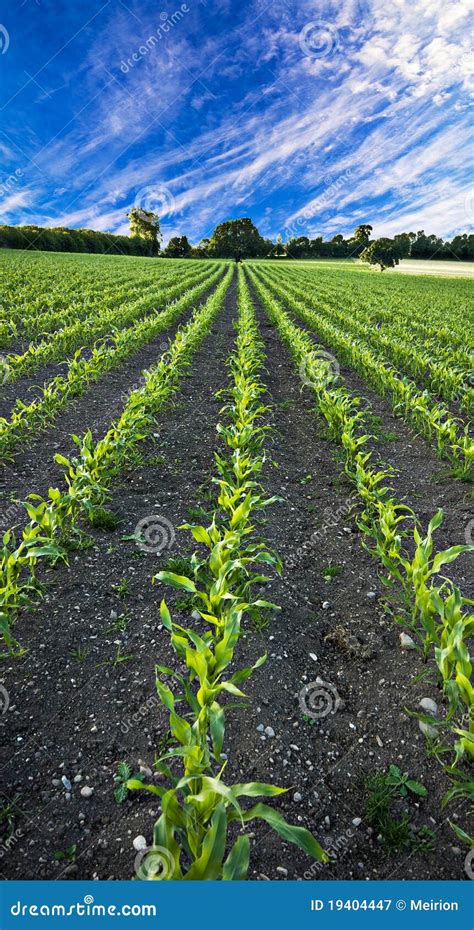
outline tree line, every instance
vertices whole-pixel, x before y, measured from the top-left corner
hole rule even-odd
[[[64,227],[45,228],[34,225],[16,226],[0,225],[0,248],[21,249],[48,251],[130,255],[148,256],[150,252],[148,241],[139,236],[117,235],[105,232],[100,232],[87,229],[71,229]]]
[[[306,236],[292,237],[285,243],[279,234],[275,242],[262,236],[250,218],[241,218],[224,222],[217,226],[210,237],[202,239],[200,243],[192,245],[186,235],[172,237],[165,248],[161,248],[160,217],[156,214],[133,206],[128,215],[131,235],[125,236],[85,229],[45,228],[34,226],[0,226],[0,247],[72,252],[132,255],[175,258],[233,258],[237,261],[247,258],[293,259],[344,258],[358,258],[371,264],[377,264],[382,269],[395,266],[402,258],[474,261],[474,235],[465,233],[446,241],[435,235],[426,235],[424,231],[401,233],[391,238],[372,239],[373,227],[369,224],[360,224],[347,239],[339,234],[326,241],[321,235],[311,239]]]
[[[145,237],[149,243],[151,254],[175,258],[199,257],[234,258],[238,261],[246,257],[309,259],[326,258],[359,258],[371,264],[378,264],[381,268],[392,267],[404,258],[474,261],[474,235],[462,234],[454,237],[452,241],[446,241],[435,235],[426,235],[424,231],[402,233],[390,238],[371,239],[373,228],[371,224],[362,224],[356,227],[352,236],[346,239],[340,233],[325,241],[321,235],[312,239],[306,236],[292,237],[285,244],[279,234],[274,242],[270,239],[262,237],[250,218],[243,218],[227,221],[218,225],[210,237],[193,246],[186,235],[172,237],[165,248],[160,253],[160,220],[156,214],[133,207],[128,215],[132,235]]]

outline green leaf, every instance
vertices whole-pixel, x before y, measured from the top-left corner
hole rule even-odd
[[[185,880],[214,880],[219,877],[222,866],[222,861],[225,851],[227,828],[227,818],[224,803],[220,802],[216,808],[212,818],[211,825],[204,837],[201,854],[193,863],[184,877]]]
[[[456,545],[437,554],[433,560],[433,572],[436,574],[443,565],[451,563],[462,553],[474,550],[474,546],[468,545]]]
[[[210,712],[210,728],[215,757],[219,758],[221,753],[223,744],[225,727],[224,710],[216,701],[211,705]]]
[[[160,571],[155,577],[162,582],[178,589],[183,589],[191,593],[196,593],[197,591],[194,581],[188,577],[165,571]]]
[[[231,881],[245,880],[247,876],[250,857],[250,841],[248,836],[239,836],[231,850],[224,864],[222,876],[223,880],[233,880]]]
[[[119,762],[117,768],[117,773],[119,777],[124,781],[128,780],[130,777],[132,772],[131,768],[128,763],[124,762]]]
[[[264,804],[259,803],[243,813],[243,819],[247,822],[254,819],[262,819],[286,841],[292,843],[318,861],[325,862],[329,862],[329,857],[317,840],[306,828],[295,826],[288,824],[281,814],[268,806]]]
[[[145,784],[138,779],[129,779],[126,784],[126,788],[129,790],[144,790],[148,792],[161,798],[167,792],[165,788],[154,785],[149,784]]]
[[[196,541],[204,543],[210,547],[212,546],[212,542],[208,532],[203,526],[197,525],[192,526],[188,526],[193,536]]]
[[[61,465],[63,465],[69,468],[71,463],[70,462],[66,457],[58,453],[56,453],[54,457],[56,462]]]
[[[274,797],[285,793],[290,789],[286,788],[283,788],[265,783],[253,782],[249,783],[236,784],[232,786],[232,792],[235,797],[245,796],[250,797],[257,797],[261,796],[266,797]]]
[[[417,795],[423,797],[427,797],[428,793],[427,789],[421,784],[415,781],[411,780],[407,780],[405,784],[409,790]]]
[[[164,627],[170,632],[172,632],[172,622],[170,612],[163,598],[160,605],[160,616]]]

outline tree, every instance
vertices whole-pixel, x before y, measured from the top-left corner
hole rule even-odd
[[[394,242],[398,250],[399,258],[405,258],[409,257],[411,253],[412,241],[409,233],[402,233],[394,236]]]
[[[224,222],[216,227],[209,242],[208,253],[211,257],[232,257],[237,260],[248,257],[256,257],[265,253],[265,242],[250,218],[242,218]]]
[[[171,238],[162,254],[167,257],[184,258],[188,257],[191,252],[191,246],[188,240],[187,236],[176,236]]]
[[[368,245],[373,228],[371,224],[361,224],[354,229],[353,239],[357,242],[362,243]]]
[[[147,211],[137,207],[132,207],[127,216],[129,220],[130,230],[131,237],[136,236],[149,242],[149,254],[155,256],[157,255],[160,249],[160,241],[161,236],[160,229],[160,223],[158,215],[150,211]]]
[[[288,241],[286,249],[288,254],[295,259],[308,257],[310,253],[310,241],[308,237],[304,236],[296,237],[298,238],[293,237]]]
[[[399,253],[396,245],[393,240],[386,238],[380,238],[372,243],[364,249],[360,256],[361,260],[373,265],[379,264],[381,272],[388,267],[393,267],[399,264]]]

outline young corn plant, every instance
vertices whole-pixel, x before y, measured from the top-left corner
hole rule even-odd
[[[269,580],[261,568],[268,566],[281,571],[280,561],[256,535],[252,521],[256,512],[277,500],[266,496],[257,479],[264,461],[263,443],[268,427],[260,421],[268,410],[261,400],[264,389],[260,375],[264,354],[244,276],[239,268],[239,315],[235,353],[230,356],[231,386],[222,412],[227,420],[217,428],[227,453],[215,455],[218,492],[217,507],[209,527],[188,524],[184,526],[208,552],[204,558],[193,555],[193,578],[166,571],[158,572],[157,579],[192,594],[203,629],[174,623],[164,600],[160,609],[163,624],[170,634],[172,646],[187,671],[187,677],[163,666],[157,666],[157,675],[169,678],[179,690],[177,694],[158,676],[157,693],[169,713],[170,730],[175,743],[156,763],[171,788],[127,782],[128,789],[147,790],[161,798],[161,815],[155,825],[151,861],[159,862],[159,871],[145,868],[139,875],[170,880],[241,880],[247,877],[250,855],[250,836],[243,831],[248,823],[262,819],[284,839],[320,861],[328,861],[326,853],[308,830],[288,824],[280,813],[261,801],[247,808],[241,799],[274,798],[287,789],[258,782],[228,785],[224,780],[226,762],[223,756],[226,712],[235,705],[225,702],[228,695],[240,702],[246,698],[240,686],[267,660],[265,654],[253,665],[228,674],[241,633],[242,618],[253,610],[277,607],[253,595],[252,588]]]

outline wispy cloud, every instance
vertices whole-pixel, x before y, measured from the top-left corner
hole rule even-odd
[[[44,222],[125,231],[127,209],[150,188],[162,204],[164,236],[183,231],[197,240],[225,217],[251,214],[268,235],[297,222],[300,232],[332,233],[336,229],[347,230],[363,216],[375,224],[380,234],[436,223],[432,230],[446,236],[468,225],[463,205],[469,176],[469,108],[473,91],[468,0],[391,0],[349,0],[249,2],[244,9],[233,0],[223,0],[213,12],[195,0],[168,9],[167,22],[151,2],[109,5],[37,77],[45,90],[58,89],[51,98],[29,85],[4,112],[7,154],[29,165],[29,195],[13,194],[8,216],[20,222],[26,208]],[[328,44],[307,48],[301,40],[310,26]],[[48,11],[31,11],[41,32],[48,29]],[[63,22],[65,33],[78,31],[78,10]],[[19,131],[18,108],[24,109],[30,128],[26,134]]]

